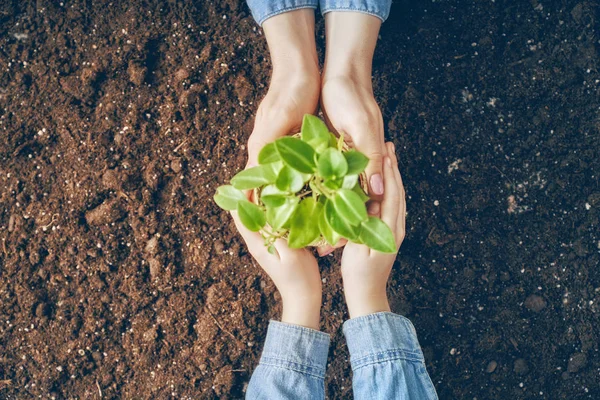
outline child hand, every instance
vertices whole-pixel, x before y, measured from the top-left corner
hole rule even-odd
[[[341,267],[345,296],[351,319],[352,318],[383,311],[390,311],[386,290],[387,281],[397,254],[387,254],[372,250],[366,246],[349,242],[345,247],[342,258]],[[405,193],[400,174],[393,144],[386,142],[387,155],[384,159],[383,166],[383,178],[385,187],[383,201],[381,205],[381,218],[391,229],[395,236],[397,248],[401,246],[405,233],[405,218],[406,210]]]
[[[264,244],[264,240],[258,232],[251,232],[241,222],[235,210],[232,215],[237,228],[247,245],[249,252],[273,281],[281,295],[283,304],[282,322],[303,326],[319,330],[320,313],[322,290],[322,284],[317,262],[314,256],[307,249],[290,249],[285,240],[280,239],[275,242],[276,254],[270,254]]]

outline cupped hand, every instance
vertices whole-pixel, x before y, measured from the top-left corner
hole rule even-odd
[[[367,155],[370,160],[366,170],[369,187],[369,195],[372,199],[368,205],[371,215],[379,216],[380,204],[384,190],[382,170],[383,157],[385,153],[383,119],[379,108],[375,100],[369,83],[365,85],[361,83],[356,79],[346,76],[337,76],[337,77],[325,80],[322,87],[321,96],[322,110],[331,129],[344,134],[346,141],[353,147]],[[335,246],[324,246],[318,249],[319,255],[324,256],[330,253],[336,248],[341,247],[346,244],[345,240],[340,242]]]
[[[341,263],[341,269],[344,286],[344,293],[351,318],[378,312],[390,310],[386,292],[387,282],[397,254],[382,253],[371,249],[366,246],[348,242],[344,250]],[[400,174],[393,144],[386,143],[387,153],[383,163],[383,177],[385,188],[381,209],[381,218],[391,229],[395,237],[398,250],[405,236],[405,222],[406,210],[405,193]]]
[[[384,141],[384,129],[382,115],[373,93],[370,80],[362,83],[359,78],[349,76],[338,76],[324,79],[321,92],[322,109],[331,128],[338,132],[343,132],[351,145],[368,156],[370,160],[366,170],[369,184],[369,195],[379,201],[384,192],[382,169],[383,158],[386,153]]]
[[[247,245],[249,252],[273,281],[282,297],[283,306],[282,321],[289,323],[308,327],[317,330],[319,329],[320,312],[322,293],[322,284],[317,261],[310,251],[306,249],[290,249],[285,241],[281,239],[277,240],[274,245],[276,250],[275,254],[269,253],[259,232],[251,232],[241,222],[235,210],[232,215],[237,228]]]

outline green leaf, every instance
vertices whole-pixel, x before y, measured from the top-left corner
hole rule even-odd
[[[363,202],[366,202],[371,199],[370,198],[365,192],[359,182],[351,189],[356,193],[357,193]]]
[[[324,210],[325,210],[325,217],[327,221],[334,231],[343,237],[351,240],[355,240],[358,236],[359,232],[359,227],[353,226],[349,224],[346,220],[340,217],[337,213],[333,204],[330,200],[327,200]]]
[[[329,146],[327,147],[337,148],[337,143],[338,139],[333,133],[329,132]]]
[[[261,186],[275,182],[277,175],[275,171],[277,169],[275,165],[271,164],[266,164],[250,168],[242,171],[237,174],[231,179],[231,183],[236,189],[243,190],[253,189]]]
[[[338,242],[341,237],[338,233],[334,231],[327,221],[325,214],[325,212],[322,212],[319,221],[319,230],[323,236],[332,247]]]
[[[362,242],[372,249],[385,253],[396,253],[397,249],[394,236],[391,230],[381,219],[374,217],[369,217],[368,220],[362,223],[360,229],[359,237]]]
[[[269,208],[268,206],[266,214],[268,224],[275,230],[278,230],[285,226],[285,225],[293,214],[297,207],[300,200],[296,197],[285,198],[283,204],[277,207]]]
[[[280,157],[278,153],[274,143],[269,143],[262,148],[258,156],[258,160],[259,164],[266,164],[274,162],[280,161]]]
[[[287,191],[295,193],[301,190],[304,185],[304,178],[303,174],[299,172],[294,169],[287,166],[283,166],[276,180],[276,185],[279,190]]]
[[[333,204],[338,215],[344,219],[351,225],[358,226],[361,222],[366,221],[368,217],[366,207],[358,194],[351,190],[347,189],[339,189],[333,198]]]
[[[274,245],[270,245],[269,244],[268,249],[267,249],[270,254],[274,254],[276,253],[276,249]]]
[[[318,167],[318,171],[321,176],[326,179],[335,179],[344,177],[348,170],[348,164],[343,154],[335,148],[328,148],[319,156]]]
[[[217,188],[217,190],[214,196],[214,200],[218,206],[225,210],[229,211],[237,209],[237,205],[239,201],[248,200],[244,194],[244,193],[230,185],[225,185]]]
[[[355,150],[351,150],[344,153],[344,157],[345,157],[348,164],[348,168],[347,173],[348,175],[355,174],[359,174],[364,171],[369,162],[369,158],[361,152]]]
[[[261,208],[254,204],[246,200],[238,202],[237,209],[240,219],[244,226],[250,230],[255,232],[260,230],[264,226],[266,222],[266,218],[265,213]]]
[[[302,140],[312,146],[316,151],[320,153],[328,147],[330,137],[328,128],[322,120],[314,115],[306,114],[303,119],[301,131],[301,136]]]
[[[288,240],[288,244],[290,248],[302,248],[309,245],[319,238],[320,234],[318,223],[318,219],[322,210],[322,205],[314,200],[311,196],[301,201],[291,220],[290,232]]]
[[[314,158],[315,154],[314,149],[308,144],[299,139],[291,137],[284,137],[275,141],[276,148],[283,162],[290,167],[300,172],[310,174],[314,172],[316,166]]]
[[[342,179],[328,179],[330,180],[325,180],[323,183],[324,186],[334,191],[340,188],[341,188],[343,181]]]
[[[278,207],[282,205],[285,201],[289,193],[280,190],[273,184],[270,185],[266,186],[261,190],[260,194],[260,198],[263,203],[268,207]]]
[[[358,175],[345,175],[341,187],[345,189],[353,189],[356,185],[358,181]]]

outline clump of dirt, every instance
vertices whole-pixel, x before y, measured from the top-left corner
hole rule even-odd
[[[227,214],[212,203],[213,190],[245,165],[245,147],[257,105],[266,92],[270,68],[266,43],[243,2],[111,2],[8,2],[0,7],[0,349],[0,398],[241,398],[260,353],[269,318],[278,318],[280,298],[271,282],[252,261]],[[383,26],[374,64],[375,91],[386,122],[386,137],[396,143],[408,197],[408,234],[388,287],[393,310],[409,317],[416,326],[434,384],[441,398],[598,398],[597,373],[600,290],[598,216],[598,81],[597,8],[589,1],[555,4],[535,2],[424,2],[404,0],[393,4],[391,17]],[[329,398],[348,398],[351,393],[351,372],[340,326],[346,318],[337,253],[321,262],[324,281],[323,329],[333,335],[326,389]],[[317,17],[319,47],[324,47],[324,23]]]

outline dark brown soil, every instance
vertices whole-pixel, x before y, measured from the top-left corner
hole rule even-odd
[[[251,130],[254,112],[268,85],[270,66],[265,41],[242,1],[135,1],[121,2],[5,0],[0,7],[0,398],[241,398],[259,355],[269,319],[279,316],[278,295],[268,278],[254,265],[229,218],[211,200],[215,188],[245,164],[245,143]],[[395,2],[390,20],[383,26],[373,68],[376,94],[386,120],[386,137],[396,143],[409,199],[408,234],[389,286],[393,310],[409,317],[417,328],[433,381],[442,399],[599,399],[600,232],[598,227],[600,204],[600,95],[598,5],[592,1],[401,1]],[[351,374],[341,328],[346,315],[336,253],[322,262],[324,285],[323,329],[333,335],[326,389],[330,399],[351,397]],[[319,46],[323,47],[323,20],[318,18]]]

